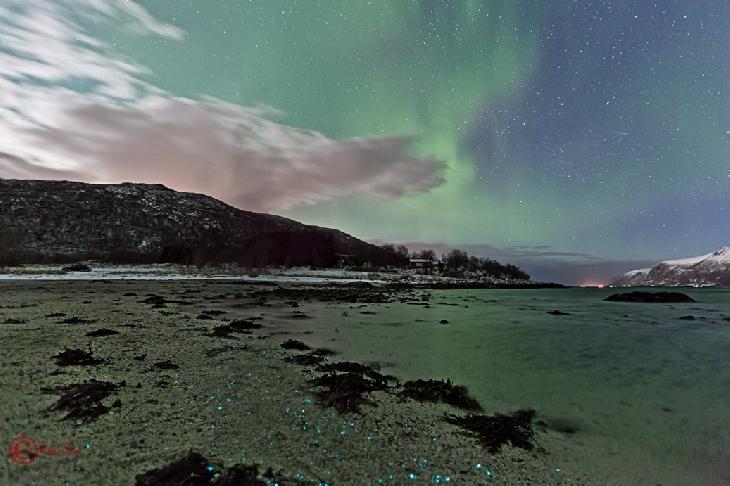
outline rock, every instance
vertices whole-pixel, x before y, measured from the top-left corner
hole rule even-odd
[[[62,271],[67,272],[91,272],[92,269],[87,265],[79,263],[77,263],[62,268]]]
[[[613,302],[647,303],[691,303],[696,302],[695,300],[685,294],[678,292],[655,292],[635,291],[633,292],[613,294],[603,300]]]

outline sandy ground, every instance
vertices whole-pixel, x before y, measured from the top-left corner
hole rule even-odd
[[[297,366],[285,359],[298,352],[280,349],[267,338],[270,321],[292,310],[293,302],[257,302],[250,294],[269,287],[231,282],[182,281],[178,282],[101,281],[25,282],[0,282],[0,439],[4,446],[21,434],[46,443],[73,441],[77,454],[41,454],[28,466],[12,463],[6,452],[0,462],[0,484],[17,485],[134,484],[136,475],[167,465],[195,449],[219,469],[240,463],[257,464],[262,472],[270,467],[277,476],[292,479],[278,484],[509,484],[591,484],[589,476],[580,472],[580,465],[562,463],[557,471],[550,452],[565,446],[562,435],[538,430],[533,451],[505,447],[497,454],[489,454],[477,440],[444,420],[444,415],[464,413],[447,405],[416,402],[398,397],[395,389],[370,394],[372,405],[362,407],[362,414],[342,414],[318,404],[310,379],[322,375],[311,366]],[[101,402],[110,410],[91,421],[64,419],[66,412],[51,410],[60,395],[42,390],[91,380],[109,381],[120,386]],[[205,320],[197,319],[201,308],[219,303],[251,307],[251,316],[260,316],[263,328],[249,335],[235,333],[228,338],[212,337],[209,332],[227,318],[221,314]],[[104,363],[88,366],[58,366],[53,358],[68,347],[89,351]],[[152,295],[179,302],[156,306],[141,302]],[[86,333],[103,328],[119,331],[116,335],[89,337]],[[164,362],[175,364],[176,369],[157,369],[154,364]],[[75,317],[83,321],[74,323],[62,322]]]

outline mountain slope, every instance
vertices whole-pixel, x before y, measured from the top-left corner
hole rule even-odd
[[[0,262],[18,262],[65,261],[87,258],[120,262],[172,262],[176,263],[235,262],[246,266],[287,265],[331,266],[345,254],[351,260],[381,265],[393,263],[394,256],[373,245],[369,244],[336,230],[305,225],[283,217],[240,210],[205,195],[177,192],[160,185],[148,184],[91,184],[61,181],[0,180]]]
[[[696,286],[730,286],[730,246],[725,246],[713,252],[697,257],[675,260],[668,260],[660,263],[650,269],[635,270],[627,273],[611,282],[612,286],[681,286],[685,285]]]

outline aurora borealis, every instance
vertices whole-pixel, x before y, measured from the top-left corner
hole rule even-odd
[[[559,275],[564,282],[598,281],[647,262],[705,253],[730,241],[730,6],[723,0],[628,1],[446,0],[175,1],[101,2],[94,0],[0,2],[0,100],[0,176],[72,177],[103,181],[161,182],[178,189],[210,193],[240,207],[275,212],[308,223],[335,227],[364,239],[463,246],[521,264],[540,278],[557,278],[550,267],[577,268]],[[86,128],[69,134],[75,123]]]

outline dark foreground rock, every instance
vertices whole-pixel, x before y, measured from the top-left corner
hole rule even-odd
[[[695,300],[685,294],[678,292],[651,292],[635,291],[633,292],[613,294],[603,300],[614,302],[648,303],[691,303],[696,302]]]

